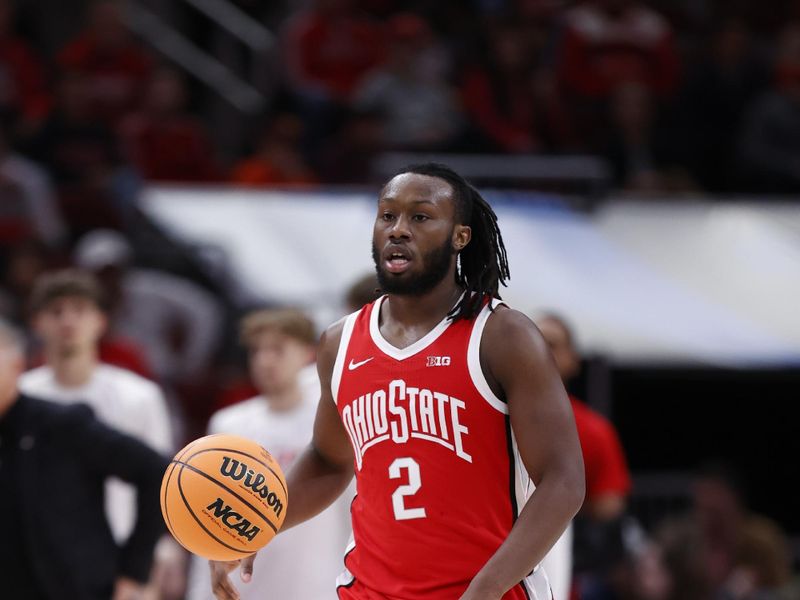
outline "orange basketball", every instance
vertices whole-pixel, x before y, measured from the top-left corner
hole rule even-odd
[[[218,434],[197,439],[178,452],[167,469],[162,482],[161,493],[162,514],[170,531],[177,541],[189,551],[204,558],[223,561],[236,560],[252,554],[267,544],[281,528],[287,511],[287,488],[281,468],[268,452],[255,442],[238,436]]]

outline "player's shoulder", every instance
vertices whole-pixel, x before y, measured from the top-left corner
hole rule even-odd
[[[355,312],[347,315],[341,318],[328,326],[322,334],[318,347],[317,358],[317,365],[321,382],[332,376],[334,367],[346,327],[352,328],[354,321],[363,308]]]
[[[334,358],[340,344],[345,327],[350,323],[352,328],[352,323],[365,308],[363,307],[354,312],[344,316],[331,324],[326,328],[321,337],[319,347],[320,352],[331,352]]]
[[[320,344],[326,343],[330,345],[338,346],[340,340],[345,326],[347,322],[352,316],[360,311],[355,312],[344,316],[329,325],[323,332],[320,340]]]
[[[490,334],[493,333],[500,335],[513,335],[523,333],[541,337],[538,330],[532,320],[526,314],[499,301],[493,300],[490,313],[486,323],[486,332]]]
[[[95,374],[98,379],[104,383],[112,385],[123,393],[141,397],[161,397],[161,391],[156,383],[137,374],[132,371],[106,363],[102,363],[97,366]]]
[[[495,305],[487,319],[482,335],[481,344],[482,354],[503,361],[524,355],[530,358],[542,359],[549,356],[549,350],[543,337],[533,321],[525,314],[504,304]]]
[[[209,433],[228,432],[240,429],[242,425],[250,423],[258,416],[264,413],[264,405],[265,401],[262,396],[256,396],[221,409],[215,412],[210,418],[208,429]]]

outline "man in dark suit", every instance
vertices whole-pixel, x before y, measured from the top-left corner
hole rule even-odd
[[[159,485],[168,460],[137,440],[101,424],[85,405],[63,406],[18,394],[16,381],[24,366],[22,346],[15,331],[0,319],[0,491],[0,596],[21,600],[136,600],[148,578],[153,556],[153,548],[163,528],[159,507]],[[113,475],[132,483],[137,487],[138,511],[135,529],[123,547],[116,546],[104,514],[104,480]]]

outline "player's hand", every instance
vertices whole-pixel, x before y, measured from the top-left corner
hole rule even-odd
[[[115,583],[112,600],[140,600],[144,591],[144,587],[141,583],[125,577],[118,577]]]
[[[241,566],[240,576],[243,582],[249,583],[252,575],[253,565],[256,555],[256,553],[243,559],[236,561],[209,561],[210,569],[212,590],[217,600],[240,600],[240,595],[233,585],[229,577],[230,572],[234,570],[237,566]]]

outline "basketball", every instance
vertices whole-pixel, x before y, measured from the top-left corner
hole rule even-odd
[[[253,441],[234,435],[218,434],[206,436],[192,442],[177,453],[164,474],[160,496],[162,513],[168,528],[175,539],[189,551],[206,559],[225,561],[241,559],[264,547],[279,531],[286,515],[287,493],[285,478],[279,465],[265,449]]]

